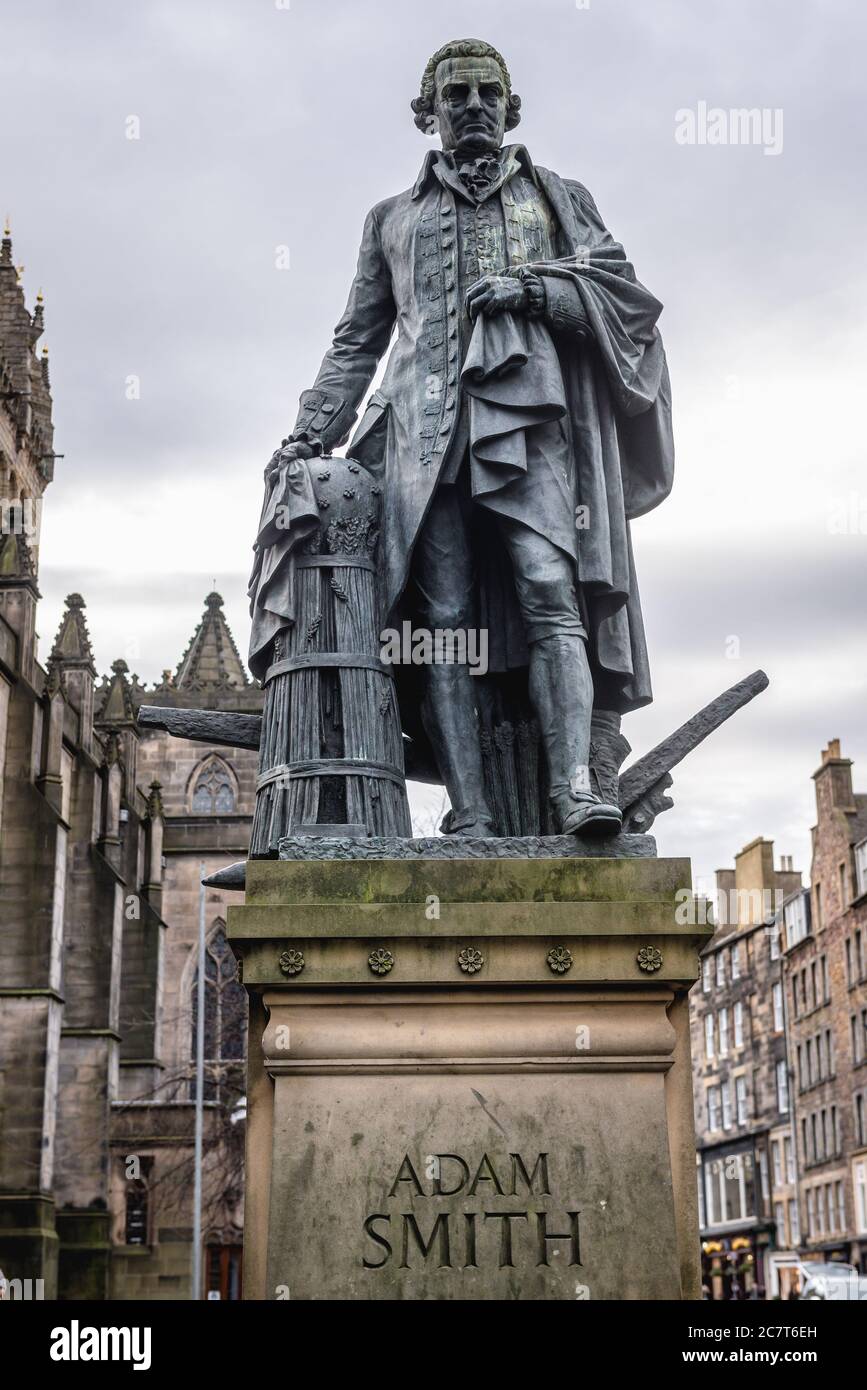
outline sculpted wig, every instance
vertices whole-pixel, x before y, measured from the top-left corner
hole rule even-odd
[[[521,101],[519,96],[512,93],[510,75],[502,55],[490,45],[481,40],[452,40],[435,52],[426,65],[421,81],[419,97],[412,100],[411,107],[415,114],[415,124],[424,133],[429,133],[434,112],[435,76],[438,65],[444,60],[464,57],[487,58],[493,59],[501,68],[507,99],[506,130],[512,130],[519,122]]]

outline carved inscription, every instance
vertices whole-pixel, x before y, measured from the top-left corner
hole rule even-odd
[[[569,1266],[581,1266],[579,1220],[581,1211],[558,1205],[552,1210],[549,1168],[549,1155],[541,1152],[528,1162],[518,1153],[484,1154],[470,1159],[452,1152],[415,1158],[405,1154],[388,1189],[384,1209],[368,1214],[363,1223],[365,1242],[362,1264],[367,1271],[381,1269],[388,1265],[402,1269],[467,1269],[483,1267],[513,1268],[517,1265],[549,1266],[552,1256],[560,1255]]]

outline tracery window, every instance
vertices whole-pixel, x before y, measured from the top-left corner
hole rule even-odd
[[[232,813],[235,809],[235,795],[230,773],[225,764],[219,759],[213,759],[207,763],[196,778],[191,804],[192,812],[202,814],[223,814]]]
[[[243,1066],[246,1044],[247,1001],[245,992],[238,980],[237,962],[226,937],[224,925],[220,921],[206,943],[205,964],[204,1050],[205,1067],[204,1100],[230,1102],[243,1092]],[[191,1059],[195,1065],[198,1015],[198,968],[193,975],[191,1003]],[[190,1084],[190,1096],[195,1099],[195,1076],[193,1068]]]

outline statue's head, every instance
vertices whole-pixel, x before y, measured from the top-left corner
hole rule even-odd
[[[469,156],[477,156],[500,147],[506,130],[514,128],[520,120],[520,97],[512,93],[509,73],[501,54],[489,44],[476,40],[456,40],[446,44],[431,57],[423,73],[419,97],[411,102],[416,124],[425,134],[439,134],[444,148]]]

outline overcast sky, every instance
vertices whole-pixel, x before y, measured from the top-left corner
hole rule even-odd
[[[633,528],[654,679],[655,705],[626,719],[624,730],[638,755],[744,674],[763,666],[772,686],[675,772],[675,807],[655,827],[661,854],[690,854],[700,880],[761,834],[808,872],[813,773],[826,740],[839,736],[867,791],[865,558],[867,490],[864,478],[865,158],[863,67],[865,12],[854,0],[727,0],[588,0],[411,3],[407,0],[65,0],[2,0],[0,212],[8,212],[29,305],[43,288],[59,458],[43,512],[40,629],[46,657],[68,592],[82,592],[100,672],[120,655],[147,681],[178,661],[215,581],[242,652],[247,642],[246,582],[266,460],[294,420],[299,392],[311,383],[345,300],[366,209],[412,183],[429,142],[414,127],[409,105],[428,55],[449,38],[475,35],[502,49],[523,102],[519,138],[538,162],[586,184],[647,285],[666,306],[661,322],[673,380],[677,463],[673,497]],[[765,143],[681,143],[685,112],[701,106],[766,110]],[[140,379],[140,399],[128,400],[128,378]]]

